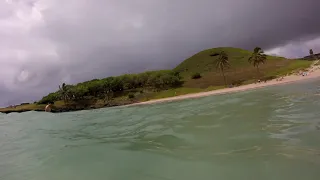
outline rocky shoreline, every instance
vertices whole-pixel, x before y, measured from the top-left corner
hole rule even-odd
[[[132,101],[128,102],[128,101],[126,102],[118,103],[114,103],[106,104],[102,106],[83,106],[79,105],[67,107],[58,107],[60,108],[54,107],[52,108],[51,113],[58,113],[71,112],[85,110],[97,109],[104,108],[121,106],[130,105],[130,104],[139,103],[138,101]],[[20,113],[32,111],[39,112],[45,112],[44,108],[42,109],[11,109],[0,111],[0,113],[6,114],[15,113]]]

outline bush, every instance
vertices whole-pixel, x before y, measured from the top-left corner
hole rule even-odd
[[[193,79],[197,79],[201,78],[201,74],[197,72],[193,74],[192,74],[191,78]]]
[[[132,99],[136,96],[132,93],[130,93],[128,96],[129,99]]]
[[[266,76],[262,78],[261,77],[261,81],[267,81],[278,78],[275,76]]]
[[[84,98],[85,96],[89,91],[87,87],[83,85],[77,85],[79,86],[75,86],[70,89],[69,93],[71,97],[75,100],[79,100]]]
[[[232,80],[232,85],[237,86],[243,85],[242,84],[246,81],[244,80],[234,80],[233,82]]]
[[[57,92],[53,93],[51,93],[44,97],[39,101],[38,102],[37,104],[45,104],[54,102],[60,100],[61,98],[60,94]]]

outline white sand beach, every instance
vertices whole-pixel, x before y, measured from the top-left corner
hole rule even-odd
[[[202,97],[214,95],[224,94],[243,91],[271,86],[290,83],[298,81],[306,80],[316,78],[320,78],[320,66],[318,65],[317,64],[319,60],[315,62],[314,62],[312,66],[306,71],[305,70],[306,74],[304,77],[302,74],[296,74],[280,77],[282,78],[275,79],[265,82],[255,83],[231,88],[227,88],[216,90],[205,92],[189,94],[178,96],[173,97],[154,100],[127,105],[125,106],[130,106],[148,104],[167,102],[172,101],[185,99]]]

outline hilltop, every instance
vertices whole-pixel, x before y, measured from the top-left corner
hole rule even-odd
[[[265,64],[259,66],[259,73],[257,73],[257,68],[247,62],[253,52],[237,48],[227,47],[219,47],[202,51],[181,62],[178,66],[171,70],[150,71],[137,74],[127,74],[115,77],[109,77],[102,79],[96,79],[72,85],[63,84],[57,91],[49,94],[34,104],[25,104],[9,108],[0,109],[0,112],[20,112],[32,110],[43,111],[45,105],[49,102],[54,103],[54,111],[60,112],[67,111],[105,107],[123,105],[147,101],[150,100],[164,98],[186,94],[209,91],[225,88],[223,79],[220,72],[216,67],[216,63],[222,50],[228,56],[230,67],[225,70],[225,75],[228,85],[238,86],[253,83],[258,79],[265,80],[270,80],[289,73],[309,67],[312,62],[304,60],[290,60],[283,57],[267,56]]]

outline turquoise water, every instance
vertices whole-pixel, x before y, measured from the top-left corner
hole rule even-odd
[[[5,114],[0,114],[0,180],[141,180],[240,180],[320,180],[320,100],[319,89],[320,81],[306,82],[251,91],[168,103],[141,106],[103,109],[56,114],[33,112]]]

